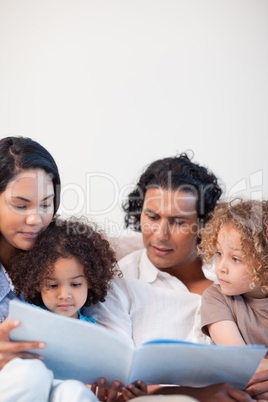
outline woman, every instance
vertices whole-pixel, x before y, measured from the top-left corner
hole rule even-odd
[[[50,395],[53,378],[51,371],[48,376],[45,368],[38,359],[43,359],[40,355],[25,352],[32,349],[41,349],[46,346],[41,342],[9,342],[9,332],[20,324],[16,321],[10,322],[7,317],[9,301],[15,297],[8,274],[12,255],[19,249],[27,252],[34,244],[38,234],[44,227],[48,226],[58,209],[60,198],[60,179],[57,166],[53,158],[48,151],[36,142],[28,138],[8,137],[0,140],[0,323],[0,374],[0,389],[1,401],[16,402],[47,401],[62,402],[69,400],[76,402],[101,400],[105,397],[103,393],[103,386],[99,386],[98,398],[82,383],[71,380],[62,382],[56,385],[53,382],[53,391]],[[119,384],[115,383],[112,387],[106,402],[116,402]],[[29,379],[29,372],[36,373]],[[45,398],[40,400],[42,394]]]
[[[20,324],[15,322],[4,321],[8,314],[8,303],[14,296],[8,273],[10,258],[17,249],[27,250],[32,246],[39,231],[50,223],[59,206],[60,198],[60,179],[57,166],[53,158],[47,150],[36,142],[28,138],[18,137],[7,137],[0,140],[0,322],[4,322],[0,326],[0,369],[15,358],[31,359],[39,356],[24,352],[30,349],[37,349],[45,347],[41,342],[19,342],[13,343],[9,342],[9,332]]]
[[[8,316],[8,303],[14,296],[8,277],[8,273],[10,258],[17,249],[28,250],[34,243],[39,231],[48,225],[52,219],[58,208],[60,199],[60,179],[58,169],[54,160],[48,151],[36,142],[28,138],[7,137],[0,141],[0,261],[1,265],[0,274],[1,293],[0,294],[0,323]]]

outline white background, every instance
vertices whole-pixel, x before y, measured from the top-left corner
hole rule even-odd
[[[61,213],[65,215],[87,215],[95,220],[112,235],[118,235],[123,226],[123,214],[120,208],[122,200],[142,171],[153,160],[189,150],[194,160],[210,168],[220,178],[225,190],[225,197],[230,198],[240,192],[247,197],[259,198],[268,196],[267,162],[268,100],[268,0],[35,0],[0,0],[0,137],[11,135],[29,136],[44,145],[55,157],[62,177],[63,189]]]

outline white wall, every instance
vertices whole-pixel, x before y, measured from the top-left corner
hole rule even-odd
[[[58,163],[62,177],[63,187],[62,214],[90,215],[112,234],[116,235],[122,227],[123,215],[120,210],[121,198],[126,195],[146,164],[157,159],[190,149],[194,152],[194,160],[211,168],[222,180],[228,197],[240,190],[248,197],[268,197],[267,143],[268,123],[267,111],[268,99],[268,0],[15,0],[0,0],[0,137],[11,135],[30,136],[49,149]]]

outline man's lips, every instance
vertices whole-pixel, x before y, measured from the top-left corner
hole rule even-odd
[[[160,247],[152,244],[151,246],[156,254],[162,256],[166,255],[172,252],[173,250],[172,248],[162,247],[162,246]]]

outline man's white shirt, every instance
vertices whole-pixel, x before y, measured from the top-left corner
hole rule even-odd
[[[132,340],[135,346],[153,339],[172,339],[202,343],[211,343],[210,338],[206,337],[201,331],[200,309],[201,305],[201,296],[190,292],[184,284],[175,277],[163,271],[159,271],[148,259],[146,249],[142,249],[134,252],[121,259],[118,264],[123,273],[123,278],[114,278],[105,302],[82,309],[84,314],[89,315],[130,341]],[[206,277],[213,280],[215,275],[204,265],[203,270]]]

